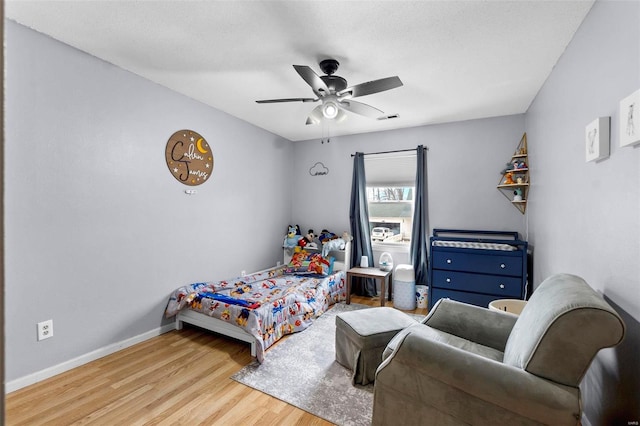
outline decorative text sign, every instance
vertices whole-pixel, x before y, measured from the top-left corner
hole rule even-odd
[[[167,165],[171,173],[177,180],[186,185],[195,186],[202,184],[209,178],[212,172],[214,163],[213,154],[210,147],[203,137],[196,132],[189,130],[181,130],[174,133],[169,139],[167,143],[165,156]]]

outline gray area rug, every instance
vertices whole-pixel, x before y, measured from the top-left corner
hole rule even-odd
[[[373,384],[362,386],[351,384],[351,371],[343,367],[335,361],[335,316],[340,313],[369,307],[363,305],[338,303],[320,317],[305,331],[291,335],[267,351],[263,364],[254,361],[232,376],[234,380],[270,395],[335,424],[347,426],[356,425],[370,425],[373,399]]]

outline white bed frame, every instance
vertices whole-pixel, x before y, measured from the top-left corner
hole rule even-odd
[[[181,311],[176,315],[175,326],[175,330],[182,330],[184,323],[188,323],[207,330],[240,340],[249,343],[251,347],[251,356],[256,358],[257,352],[257,343],[255,337],[239,327],[232,324],[199,312],[186,309]],[[344,250],[335,250],[330,252],[330,255],[335,257],[334,266],[334,271],[346,271],[350,269],[351,249],[351,242],[346,242]],[[260,272],[277,269],[284,266],[277,266]],[[286,259],[287,254],[285,250],[284,255]]]

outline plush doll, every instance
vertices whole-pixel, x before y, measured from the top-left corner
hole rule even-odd
[[[513,184],[515,183],[513,179],[513,173],[509,172],[505,174],[505,179],[503,183],[506,184]]]
[[[308,233],[304,236],[298,241],[298,245],[304,248],[304,247],[308,248],[312,248],[316,249],[318,245],[314,242],[315,236],[313,229],[309,229]]]
[[[325,229],[324,228],[319,236],[319,238],[320,242],[324,244],[325,243],[331,240],[338,238],[335,234]]]
[[[353,238],[349,233],[345,231],[342,235],[342,237],[335,236],[332,238],[323,242],[322,251],[322,256],[328,256],[329,252],[333,250],[344,250],[347,242],[351,241]]]
[[[298,246],[298,243],[302,237],[299,226],[298,225],[292,226],[294,225],[288,225],[288,231],[285,237],[283,244],[284,247],[294,247]]]

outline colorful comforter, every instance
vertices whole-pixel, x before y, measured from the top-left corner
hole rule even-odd
[[[346,299],[346,274],[343,270],[327,276],[285,275],[282,268],[261,273],[220,281],[192,284],[178,288],[171,295],[165,313],[167,317],[172,317],[182,309],[191,309],[240,327],[257,339],[257,360],[263,362],[264,351],[285,335],[304,330],[333,304]]]

